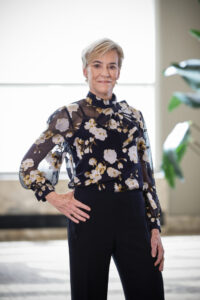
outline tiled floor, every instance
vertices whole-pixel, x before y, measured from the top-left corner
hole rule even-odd
[[[56,241],[30,242],[0,242],[0,300],[8,300],[12,299],[19,300],[70,300],[69,262],[68,259],[68,249],[67,240],[60,240]],[[163,244],[165,249],[165,267],[163,272],[166,300],[185,300],[200,299],[200,236],[166,236],[162,237]],[[111,260],[108,291],[108,300],[125,300],[120,280],[115,266],[113,260]]]

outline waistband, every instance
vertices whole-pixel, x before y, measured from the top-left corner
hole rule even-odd
[[[88,192],[94,192],[100,194],[107,194],[105,195],[112,194],[112,195],[115,194],[131,193],[140,193],[144,191],[141,189],[129,189],[121,191],[115,191],[107,189],[103,190],[99,190],[97,185],[95,184],[91,184],[87,186],[75,186],[74,189],[75,190],[79,192],[87,193]]]

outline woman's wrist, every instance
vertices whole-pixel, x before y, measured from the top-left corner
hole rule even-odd
[[[151,231],[152,234],[160,234],[160,232],[158,228],[152,228]]]
[[[53,191],[49,193],[48,193],[45,198],[46,198],[47,201],[50,202],[54,199],[55,199],[58,194],[54,191]]]

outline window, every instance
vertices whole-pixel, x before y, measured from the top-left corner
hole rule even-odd
[[[34,141],[46,127],[46,121],[51,113],[61,106],[83,98],[89,90],[82,74],[81,55],[81,50],[91,42],[99,38],[108,37],[119,43],[123,48],[125,55],[120,78],[114,90],[118,100],[126,99],[129,104],[142,111],[146,121],[150,137],[153,156],[155,162],[155,95],[155,49],[154,0],[121,1],[115,0],[105,1],[79,0],[12,0],[8,1],[2,0],[0,6],[0,34],[1,38],[0,57],[0,86],[1,114],[0,123],[2,142],[0,150],[0,172],[7,173],[18,172],[20,161],[28,149]]]

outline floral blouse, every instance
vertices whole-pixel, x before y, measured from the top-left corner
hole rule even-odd
[[[146,126],[142,113],[128,104],[126,100],[118,101],[114,92],[110,100],[106,100],[96,97],[96,95],[89,91],[86,98],[73,102],[56,110],[49,118],[47,122],[47,128],[34,143],[28,151],[21,162],[19,174],[20,181],[23,187],[34,191],[35,195],[38,200],[46,201],[46,195],[54,190],[54,187],[58,181],[59,172],[64,159],[66,162],[66,167],[69,179],[68,187],[73,189],[77,186],[88,186],[92,184],[98,191],[102,191],[106,190],[116,192],[122,192],[127,190],[138,189],[143,191],[146,207],[146,215],[150,229],[158,228],[161,233],[160,221],[161,209],[156,190],[150,144]]]

